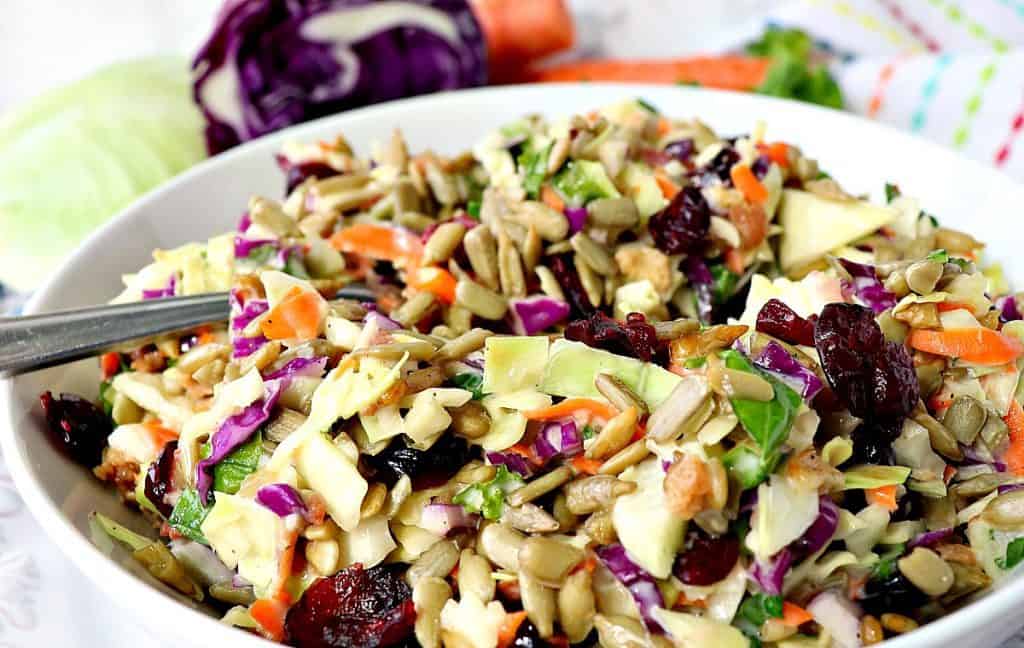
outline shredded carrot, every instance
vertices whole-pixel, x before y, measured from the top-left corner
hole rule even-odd
[[[149,434],[155,446],[162,449],[168,442],[179,438],[179,433],[164,426],[160,420],[153,420],[143,424],[146,430]]]
[[[498,630],[498,648],[504,648],[512,644],[515,639],[518,628],[527,616],[525,611],[506,614]]]
[[[760,205],[766,203],[768,196],[768,191],[760,181],[756,177],[748,165],[736,164],[730,169],[730,176],[735,187],[743,194],[747,201],[751,203]]]
[[[271,640],[279,642],[284,639],[284,625],[288,607],[282,602],[275,599],[258,599],[252,605],[249,611],[253,619],[259,626],[263,634]]]
[[[947,329],[941,331],[917,329],[911,331],[907,339],[909,346],[915,349],[938,355],[956,358],[975,364],[988,365],[1000,365],[1015,361],[1024,353],[1024,344],[1015,338],[984,327]]]
[[[971,306],[967,304],[956,302],[948,302],[945,301],[936,303],[937,309],[941,312],[947,312],[957,310],[966,310],[973,313],[973,310]]]
[[[678,194],[681,189],[678,185],[671,180],[662,171],[656,171],[654,177],[662,194],[666,199],[671,200]]]
[[[589,417],[597,417],[607,421],[613,418],[618,413],[616,409],[610,405],[593,399],[583,398],[570,398],[549,407],[524,412],[524,416],[529,420],[547,420],[566,417],[576,414],[583,414]]]
[[[197,342],[201,345],[210,343],[214,341],[214,336],[211,327],[207,326],[202,326],[196,329],[195,334],[197,338]]]
[[[1024,475],[1024,409],[1015,398],[1011,403],[1009,410],[1004,420],[1009,429],[1009,446],[1004,456],[1004,460],[1011,473],[1018,475]]]
[[[797,627],[813,619],[812,615],[805,609],[795,604],[788,601],[783,601],[783,614],[782,621],[786,626]]]
[[[770,59],[744,56],[697,56],[688,58],[635,60],[613,59],[594,59],[578,61],[528,71],[520,80],[525,81],[552,82],[583,81],[615,81],[661,83],[665,84],[696,83],[702,86],[738,90],[751,90],[762,83],[771,64]]]
[[[758,149],[771,160],[775,163],[784,168],[789,168],[789,159],[788,154],[789,146],[784,142],[776,142],[769,144],[762,144],[758,146]]]
[[[863,596],[863,590],[868,578],[868,574],[860,576],[855,576],[851,575],[848,581],[847,588],[847,595],[850,600],[860,600]]]
[[[680,592],[675,603],[675,607],[690,607],[707,608],[707,601],[704,599],[689,599],[684,592]]]
[[[578,473],[590,475],[597,475],[602,464],[601,461],[586,458],[583,454],[575,456],[571,463]]]
[[[950,465],[946,465],[943,472],[943,479],[944,483],[949,484],[952,478],[957,472],[956,468]]]
[[[670,120],[663,117],[659,117],[657,124],[657,133],[659,136],[663,136],[667,134],[671,131],[672,126]]]
[[[117,374],[120,368],[120,355],[116,352],[110,352],[103,354],[100,358],[100,363],[102,374],[104,379],[107,380]]]
[[[881,486],[864,490],[865,498],[868,504],[873,504],[881,506],[891,512],[896,511],[898,507],[896,499],[896,485],[889,485],[887,486]]]
[[[535,465],[539,465],[543,463],[538,456],[533,446],[521,443],[517,443],[505,450],[505,452],[512,452],[521,456],[529,462]]]
[[[732,272],[738,275],[742,275],[745,270],[745,256],[743,252],[737,248],[729,248],[724,254],[725,266]]]
[[[597,560],[592,556],[588,556],[584,560],[577,564],[576,568],[573,568],[572,572],[585,571],[592,574],[597,568]]]
[[[452,304],[455,300],[455,291],[457,282],[454,276],[445,269],[437,267],[421,267],[411,269],[407,276],[407,283],[411,287],[433,294],[446,304]]]
[[[400,261],[407,262],[421,256],[423,245],[417,235],[404,229],[369,223],[356,223],[338,231],[329,239],[329,243],[337,250],[360,255],[379,260]]]
[[[952,404],[953,400],[949,397],[943,398],[938,395],[940,394],[935,394],[929,398],[928,405],[933,412],[938,412],[949,408]]]
[[[540,190],[540,197],[542,202],[561,214],[565,210],[566,204],[556,190],[549,184],[543,184]]]
[[[322,308],[323,298],[317,293],[293,286],[282,299],[267,315],[260,325],[262,334],[269,339],[289,339],[310,340],[316,338],[320,329],[321,319],[324,312]]]

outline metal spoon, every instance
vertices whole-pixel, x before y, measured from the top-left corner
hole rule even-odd
[[[130,342],[141,343],[157,335],[189,330],[201,325],[227,321],[230,313],[228,293],[220,292],[194,296],[166,298],[123,304],[89,307],[21,317],[0,318],[0,376],[19,374],[96,355]],[[368,301],[374,301],[372,293],[363,285],[350,285],[340,291],[336,297]]]

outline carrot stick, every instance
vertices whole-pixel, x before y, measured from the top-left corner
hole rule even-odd
[[[666,176],[664,173],[656,172],[654,178],[664,198],[671,200],[679,193],[680,187]]]
[[[564,0],[531,0],[527,2],[511,2],[507,0],[472,0],[471,5],[485,35],[488,48],[488,66],[492,83],[511,81],[509,77],[531,62],[554,53],[570,49],[575,41],[573,20]]]
[[[764,79],[771,64],[770,59],[744,56],[698,56],[689,58],[645,60],[598,59],[567,63],[528,72],[524,81],[548,82],[597,81],[640,81],[665,84],[694,83],[704,86],[737,90],[749,90],[759,86]]]
[[[745,270],[745,256],[742,251],[736,248],[730,248],[725,252],[724,256],[726,267],[735,274],[742,275]]]
[[[259,626],[263,634],[271,640],[279,642],[283,640],[285,618],[288,608],[283,602],[273,599],[257,599],[250,608],[250,614]]]
[[[507,613],[498,629],[498,648],[504,648],[512,644],[515,638],[518,628],[527,616],[525,611],[512,613]]]
[[[789,164],[788,150],[790,146],[783,142],[776,142],[769,144],[759,144],[757,148],[761,153],[765,155],[773,162],[784,168],[788,168]]]
[[[578,473],[590,475],[595,475],[599,472],[602,462],[597,460],[588,459],[583,455],[577,455],[572,461],[571,463]]]
[[[1024,475],[1024,409],[1015,398],[1011,403],[1009,410],[1004,420],[1009,429],[1009,446],[1004,456],[1004,460],[1011,473],[1018,475]]]
[[[336,232],[328,241],[336,250],[360,255],[375,259],[394,261],[409,261],[422,255],[423,246],[417,235],[402,229],[369,223],[356,223]]]
[[[956,302],[948,302],[944,301],[936,303],[937,309],[941,312],[947,312],[957,310],[966,310],[973,313],[973,308],[967,304]]]
[[[909,346],[915,349],[942,356],[957,358],[971,363],[985,365],[1000,365],[1015,361],[1024,353],[1024,344],[1012,337],[984,327],[975,328],[948,329],[940,331],[916,329],[911,331],[907,339]]]
[[[120,355],[116,352],[109,352],[102,355],[100,359],[100,363],[102,375],[105,380],[109,379],[119,372],[120,366]]]
[[[549,407],[523,412],[524,416],[529,420],[547,420],[571,416],[576,413],[581,412],[607,420],[612,419],[618,412],[614,407],[594,399],[582,398],[570,398]]]
[[[736,164],[731,168],[730,173],[731,178],[735,186],[744,196],[748,202],[759,205],[764,204],[768,197],[767,189],[763,185],[752,172],[749,166],[740,164]]]
[[[788,601],[783,601],[783,614],[782,621],[786,626],[797,627],[813,619],[812,615],[805,609],[795,604]]]
[[[289,339],[310,340],[317,337],[323,313],[323,299],[319,294],[293,286],[284,297],[268,314],[260,326],[262,334],[269,339]]]
[[[540,197],[543,203],[560,213],[564,211],[566,204],[559,194],[548,183],[541,186]]]
[[[410,287],[432,293],[446,304],[452,304],[455,300],[456,280],[452,274],[443,268],[435,267],[423,267],[421,268],[414,268],[408,273],[407,282]]]
[[[159,420],[144,422],[144,426],[157,448],[163,448],[168,442],[179,438],[179,433],[164,426]]]
[[[881,506],[891,512],[897,511],[896,492],[896,485],[889,485],[869,489],[865,489],[865,498],[868,504],[875,504]]]

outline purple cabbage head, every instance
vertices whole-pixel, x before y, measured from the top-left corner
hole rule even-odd
[[[480,85],[487,82],[486,49],[481,29],[466,0],[409,0],[400,8],[365,0],[229,0],[222,9],[211,34],[193,60],[193,94],[206,119],[206,142],[211,155],[238,144],[291,125],[360,106],[420,94]]]

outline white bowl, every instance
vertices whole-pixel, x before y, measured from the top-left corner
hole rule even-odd
[[[25,307],[31,313],[105,302],[118,292],[121,275],[146,263],[153,248],[167,248],[233,228],[252,193],[281,196],[284,182],[273,157],[286,138],[311,141],[343,133],[359,152],[366,152],[371,141],[385,139],[396,126],[402,128],[413,150],[431,148],[448,154],[464,150],[486,132],[525,113],[540,112],[553,116],[585,111],[629,96],[642,96],[673,116],[699,116],[721,134],[748,133],[758,119],[767,122],[769,139],[796,143],[850,190],[880,197],[884,181],[896,182],[945,223],[966,230],[989,245],[987,258],[1001,260],[1009,278],[1024,278],[1024,261],[1018,253],[1021,241],[1012,219],[1024,200],[1024,188],[1007,177],[921,139],[839,112],[771,98],[677,87],[612,84],[577,84],[494,88],[435,95],[358,110],[290,129],[215,157],[141,199],[91,237],[54,274]],[[218,623],[211,614],[152,579],[119,548],[101,550],[90,542],[87,515],[96,509],[141,532],[147,528],[141,517],[120,505],[114,492],[57,452],[45,436],[37,395],[44,390],[77,392],[93,398],[97,391],[97,367],[92,360],[26,375],[0,383],[0,444],[20,492],[45,530],[79,568],[130,615],[179,645],[258,646],[271,644]],[[975,647],[995,646],[1023,623],[1016,611],[1024,599],[1024,579],[1014,578],[979,601],[908,636],[887,642],[892,648],[938,646],[964,639]]]

